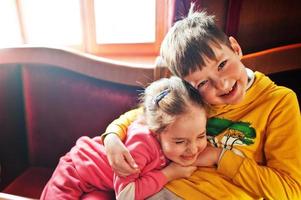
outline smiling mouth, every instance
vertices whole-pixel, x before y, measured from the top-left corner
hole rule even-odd
[[[185,160],[191,160],[195,159],[195,155],[191,156],[183,156],[181,157]]]

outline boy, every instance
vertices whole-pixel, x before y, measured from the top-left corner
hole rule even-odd
[[[208,139],[212,145],[207,147],[197,160],[196,165],[201,166],[190,178],[173,181],[166,186],[172,192],[185,199],[270,199],[301,199],[301,119],[297,98],[294,92],[287,88],[275,85],[269,78],[259,72],[254,72],[247,68],[241,63],[242,51],[237,41],[232,37],[228,37],[218,29],[214,22],[213,16],[209,16],[204,12],[191,14],[186,18],[177,22],[170,30],[163,41],[161,48],[161,54],[162,58],[172,73],[184,79],[197,89],[204,99],[211,107],[207,128]],[[134,110],[127,113],[112,123],[107,129],[104,142],[113,168],[123,176],[136,171],[134,162],[121,143],[117,136],[125,137],[127,125],[132,121],[139,110]],[[130,164],[120,168],[126,162]]]

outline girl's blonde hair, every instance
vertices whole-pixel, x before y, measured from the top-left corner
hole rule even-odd
[[[144,112],[145,123],[146,123],[150,130],[156,133],[160,133],[165,130],[168,125],[175,121],[177,117],[190,111],[189,107],[193,105],[204,109],[204,103],[198,91],[185,81],[177,77],[174,76],[169,78],[163,78],[154,82],[147,87],[144,92],[141,99]]]

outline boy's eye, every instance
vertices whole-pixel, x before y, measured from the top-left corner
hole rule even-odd
[[[208,81],[206,80],[204,81],[203,81],[197,85],[197,88],[199,88],[205,85]]]
[[[227,62],[227,60],[226,60],[222,62],[221,62],[218,67],[218,71],[219,70],[223,69]]]

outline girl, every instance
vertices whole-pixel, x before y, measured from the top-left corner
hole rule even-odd
[[[129,126],[127,138],[125,144],[138,165],[140,172],[126,177],[120,177],[113,173],[104,150],[104,146],[100,144],[100,137],[96,137],[92,139],[85,137],[80,138],[70,152],[61,158],[59,163],[54,173],[44,189],[42,194],[41,199],[107,199],[114,198],[111,194],[114,189],[117,199],[144,199],[156,193],[162,189],[165,184],[172,180],[182,178],[189,177],[196,169],[195,162],[200,152],[204,150],[207,144],[206,135],[206,113],[201,97],[195,89],[179,78],[175,77],[168,78],[170,79],[165,78],[154,82],[146,88],[142,101],[143,115]]]

